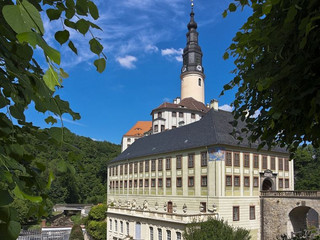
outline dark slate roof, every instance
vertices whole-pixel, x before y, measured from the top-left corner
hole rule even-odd
[[[111,162],[119,161],[141,157],[178,151],[200,147],[215,145],[222,145],[237,146],[249,148],[257,148],[257,145],[253,144],[250,146],[246,138],[240,143],[230,133],[234,130],[230,122],[234,120],[233,115],[229,112],[221,110],[217,111],[211,109],[202,119],[196,122],[174,129],[157,134],[155,134],[138,139],[129,147],[123,152],[115,158]],[[272,151],[277,152],[286,153],[285,148],[273,148]],[[244,127],[244,123],[239,121],[237,128],[240,129]]]

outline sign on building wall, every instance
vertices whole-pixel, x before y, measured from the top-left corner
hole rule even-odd
[[[209,148],[208,151],[209,157],[209,161],[224,161],[225,155],[224,149],[223,148],[215,147],[213,148]]]

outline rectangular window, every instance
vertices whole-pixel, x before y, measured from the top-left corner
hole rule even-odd
[[[289,171],[289,160],[288,159],[284,159],[285,169],[285,171]]]
[[[161,125],[161,131],[162,133],[165,129],[165,126],[163,125]]]
[[[191,119],[195,119],[195,113],[191,113]]]
[[[190,187],[194,187],[194,177],[189,177],[188,180],[188,186]]]
[[[129,235],[129,222],[126,222],[127,235]]]
[[[172,112],[172,117],[176,117],[176,112]]]
[[[149,187],[149,179],[145,179],[145,187]]]
[[[132,174],[133,168],[133,164],[131,162],[129,165],[129,174]]]
[[[207,187],[207,176],[201,176],[201,186],[203,187]]]
[[[118,181],[116,181],[116,188],[118,188]]]
[[[258,155],[254,155],[254,166],[252,167],[256,168],[259,168],[259,156]]]
[[[143,171],[143,162],[140,162],[139,167],[139,172],[142,173]]]
[[[162,187],[163,185],[163,183],[162,178],[159,178],[158,181],[158,187]]]
[[[232,176],[226,176],[226,186],[232,186]]]
[[[141,178],[139,181],[139,187],[143,187],[143,180]]]
[[[200,206],[201,206],[200,208],[200,212],[204,212],[205,214],[206,210],[206,202],[200,202]]]
[[[112,230],[112,220],[110,218],[109,223],[109,229]]]
[[[120,175],[123,175],[123,165],[120,165]]]
[[[134,180],[134,188],[137,188],[137,180]]]
[[[250,178],[247,176],[245,176],[244,179],[244,186],[246,187],[250,187]]]
[[[166,159],[166,170],[171,170],[171,158],[169,157],[167,158]]]
[[[259,178],[258,177],[254,177],[253,180],[253,187],[258,187],[259,185]]]
[[[230,152],[226,152],[226,166],[232,166],[232,153]]]
[[[134,173],[137,173],[138,171],[138,163],[134,163]]]
[[[182,187],[182,178],[181,177],[177,177],[177,179],[176,183],[177,187]]]
[[[151,179],[151,187],[155,187],[155,179]]]
[[[279,160],[278,164],[279,170],[283,170],[283,158],[278,158],[278,162]]]
[[[128,166],[129,165],[125,164],[125,174],[129,173],[128,172]]]
[[[240,216],[239,212],[240,212],[239,206],[234,206],[233,209],[233,221],[239,221],[240,220],[239,216]]]
[[[239,185],[240,187],[240,176],[234,176],[234,186],[238,187]]]
[[[238,153],[234,153],[234,166],[239,167],[240,165],[240,154]]]
[[[120,188],[123,188],[123,181],[120,181]]]
[[[263,169],[267,169],[268,167],[268,165],[267,156],[263,156],[262,159],[262,167]]]
[[[123,232],[123,221],[120,221],[120,230],[122,234]]]
[[[177,232],[176,234],[177,236],[177,240],[181,240],[181,234],[182,236],[181,232]]]
[[[150,236],[150,240],[154,240],[154,238],[153,227],[149,227]]]
[[[279,188],[283,188],[283,179],[279,179]]]
[[[115,220],[115,231],[117,232],[118,231],[117,220]]]
[[[125,180],[124,183],[124,188],[127,188],[127,180]]]
[[[256,218],[255,215],[255,206],[250,206],[249,210],[250,212],[250,220],[254,220]]]
[[[289,188],[289,179],[285,179],[285,188]]]
[[[188,168],[193,168],[194,166],[194,153],[190,154],[188,154]]]
[[[167,188],[171,188],[171,178],[166,178],[166,186]]]
[[[156,160],[154,159],[152,160],[151,161],[151,171],[155,171],[156,169]]]
[[[158,228],[158,240],[162,240],[162,229],[160,228]]]
[[[207,152],[201,152],[201,167],[206,167],[207,165]]]
[[[183,156],[180,155],[176,156],[176,167],[177,169],[181,169],[182,167],[182,157]]]
[[[183,118],[183,112],[179,112],[179,117],[182,118]]]
[[[249,168],[250,168],[250,155],[248,154],[244,154],[244,167]]]
[[[151,161],[147,160],[145,162],[145,172],[149,172],[149,162]]]
[[[162,112],[158,112],[158,118],[161,118],[162,116]]]
[[[163,167],[162,163],[162,159],[158,159],[158,171],[162,171],[163,168],[162,165]]]
[[[154,132],[158,132],[158,125],[154,125]]]
[[[115,173],[116,177],[118,174],[118,166],[116,166],[115,169],[116,173],[115,171],[116,175]]]
[[[275,157],[271,157],[271,170],[275,170]]]
[[[171,231],[170,230],[166,230],[167,234],[167,240],[171,240]]]

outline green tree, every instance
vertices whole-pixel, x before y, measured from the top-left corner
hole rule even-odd
[[[69,240],[84,240],[84,238],[81,226],[77,224],[76,224],[72,227],[70,235]]]
[[[37,160],[31,152],[35,148],[30,144],[30,140],[37,140],[43,143],[35,147],[40,151],[46,151],[46,144],[56,144],[60,149],[64,141],[64,129],[53,127],[44,131],[26,121],[25,112],[32,102],[36,111],[51,114],[45,121],[52,124],[58,122],[52,115],[59,116],[62,120],[62,114],[70,114],[75,121],[81,116],[71,110],[68,102],[62,100],[55,90],[60,88],[62,84],[62,79],[69,76],[60,66],[60,52],[48,45],[44,38],[45,30],[43,26],[42,17],[47,17],[52,21],[61,21],[61,29],[56,32],[54,37],[61,44],[67,44],[72,51],[77,53],[77,48],[69,38],[69,30],[72,29],[82,34],[90,33],[92,37],[89,42],[91,51],[99,57],[94,62],[98,72],[102,72],[105,67],[105,57],[102,52],[103,48],[97,39],[92,34],[90,28],[101,28],[87,19],[91,16],[95,20],[99,18],[98,8],[91,0],[2,0],[0,4],[1,13],[0,20],[0,144],[0,239],[16,239],[20,231],[19,217],[16,211],[8,205],[13,202],[13,197],[31,201],[39,204],[38,208],[34,208],[28,214],[42,216],[48,213],[46,207],[47,192],[54,178],[53,173],[46,170],[46,165]],[[42,50],[47,67],[46,71],[40,67],[41,60],[35,58],[34,51],[36,47]],[[60,162],[63,166],[64,158]]]
[[[99,204],[91,208],[89,213],[88,220],[86,224],[86,228],[90,236],[95,240],[102,240],[106,239],[106,220],[105,222],[107,208],[105,204]]]
[[[218,220],[211,218],[204,222],[188,224],[184,233],[184,239],[189,240],[209,240],[207,239],[214,240],[247,240],[251,239],[249,231],[245,229],[241,228],[235,228],[229,225],[223,220]]]
[[[252,10],[252,14],[233,39],[232,43],[224,55],[225,60],[230,55],[235,58],[236,69],[232,72],[236,75],[231,82],[225,85],[222,94],[227,90],[237,87],[237,92],[232,104],[234,108],[233,112],[236,119],[246,121],[246,127],[242,130],[248,133],[248,137],[251,142],[261,139],[260,147],[265,146],[272,147],[278,144],[282,147],[289,146],[292,154],[301,143],[312,143],[314,147],[320,147],[320,76],[318,67],[320,63],[320,0],[235,0],[223,14],[224,18],[229,12],[234,12],[237,8],[249,6]],[[261,113],[256,117],[257,112]]]

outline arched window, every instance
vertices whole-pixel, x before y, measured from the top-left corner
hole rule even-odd
[[[201,86],[201,78],[199,78],[198,81],[198,85]]]

